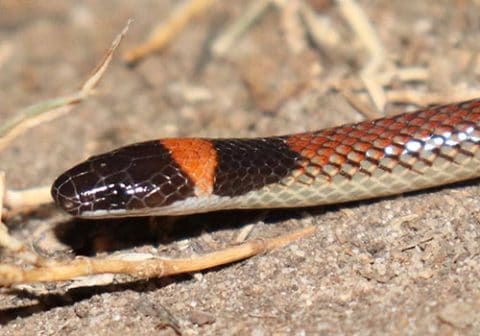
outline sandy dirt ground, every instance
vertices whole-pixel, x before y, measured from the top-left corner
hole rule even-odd
[[[441,188],[364,202],[305,209],[211,213],[180,218],[173,226],[166,218],[92,221],[75,220],[51,206],[9,218],[7,224],[14,236],[36,246],[41,254],[61,260],[83,255],[104,255],[121,251],[147,252],[167,256],[190,256],[224,248],[246,224],[257,223],[249,237],[272,237],[312,224],[319,226],[315,235],[268,254],[206,272],[146,281],[133,281],[117,276],[112,284],[102,284],[101,280],[34,285],[0,292],[0,335],[175,335],[174,324],[185,335],[243,335],[392,334],[427,335],[478,334],[480,330],[480,205],[478,180]],[[152,28],[170,15],[178,1],[28,1],[0,0],[0,119],[2,123],[29,104],[75,91],[130,17],[135,20],[98,89],[97,96],[78,106],[71,114],[28,131],[1,154],[0,168],[6,171],[8,188],[24,188],[50,184],[59,173],[89,156],[130,142],[171,136],[238,137],[262,136],[311,130],[365,119],[346,97],[348,92],[375,110],[358,75],[372,57],[336,4],[321,0],[304,2],[314,9],[317,21],[327,25],[334,33],[330,43],[323,44],[297,11],[302,2],[272,6],[220,56],[212,52],[212,44],[252,7],[253,1],[216,1],[208,11],[192,20],[164,51],[152,54],[131,68],[122,61],[122,53],[145,40]],[[358,1],[374,28],[385,54],[383,73],[418,67],[424,75],[407,80],[396,74],[382,83],[387,99],[385,114],[392,114],[436,101],[440,103],[478,90],[480,79],[480,5],[474,1]]]

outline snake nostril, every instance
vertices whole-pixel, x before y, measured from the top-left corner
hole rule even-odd
[[[71,213],[75,213],[80,204],[79,196],[77,193],[74,183],[68,175],[64,174],[57,178],[53,184],[51,191],[52,197],[57,205],[61,208],[67,212]]]
[[[69,199],[63,198],[61,199],[60,199],[58,204],[59,204],[61,208],[68,212],[70,212],[78,206],[75,202]]]

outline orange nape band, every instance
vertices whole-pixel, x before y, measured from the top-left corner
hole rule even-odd
[[[170,139],[163,139],[159,141],[170,153],[171,157],[187,176],[194,182],[197,189],[201,194],[208,195],[212,193],[217,163],[217,152],[210,141],[208,140],[197,138],[174,138]]]

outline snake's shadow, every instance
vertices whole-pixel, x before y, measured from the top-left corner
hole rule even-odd
[[[272,224],[287,219],[291,219],[301,215],[301,211],[297,210],[271,210],[267,212],[259,210],[237,211],[226,211],[178,217],[151,217],[125,218],[98,220],[86,220],[74,219],[57,225],[54,230],[56,238],[63,244],[69,247],[74,255],[92,256],[100,252],[111,252],[148,245],[155,246],[167,245],[173,242],[197,237],[206,232],[211,233],[226,230],[235,230],[251,223],[255,223],[261,220],[265,223]]]

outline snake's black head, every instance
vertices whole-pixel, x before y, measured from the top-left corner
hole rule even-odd
[[[126,209],[127,202],[132,198],[131,194],[135,185],[127,173],[127,169],[130,165],[129,160],[118,156],[105,154],[99,156],[93,157],[84,162],[77,165],[64,173],[57,178],[52,187],[51,191],[53,198],[58,206],[72,215],[80,217],[103,217],[109,213],[113,214],[116,212],[120,213]]]
[[[168,151],[156,140],[120,148],[111,152],[95,156],[77,165],[59,176],[53,184],[51,191],[53,198],[58,206],[72,215],[78,217],[87,217],[91,218],[147,215],[154,210],[184,198],[193,193],[193,188],[172,160]]]

